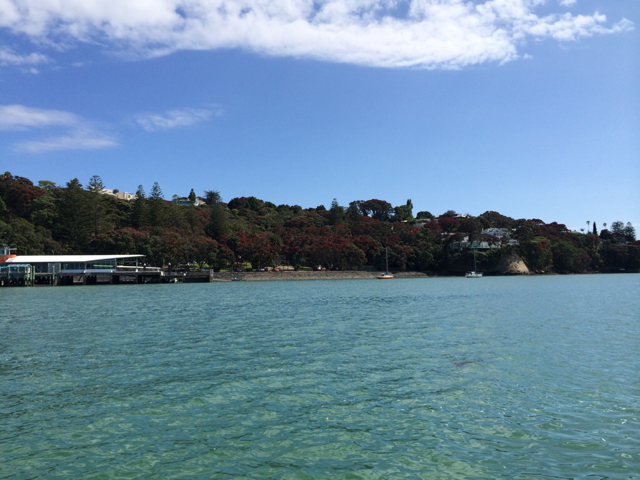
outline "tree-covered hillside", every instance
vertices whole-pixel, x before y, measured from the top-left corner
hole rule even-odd
[[[472,248],[477,248],[479,268],[491,269],[505,253],[520,255],[531,272],[595,272],[640,271],[640,246],[632,225],[617,221],[599,231],[596,223],[587,222],[583,232],[571,232],[564,225],[553,222],[548,224],[536,219],[515,219],[490,211],[476,217],[459,215],[451,210],[437,217],[426,211],[418,212],[414,218],[412,200],[395,207],[383,200],[354,201],[342,207],[335,199],[330,206],[304,209],[298,206],[278,205],[252,197],[233,198],[226,205],[215,190],[206,191],[201,206],[193,190],[187,199],[166,200],[159,185],[155,183],[147,194],[141,185],[133,200],[122,200],[105,193],[100,177],[93,176],[84,187],[76,178],[61,187],[47,181],[34,182],[7,172],[0,176],[0,242],[17,248],[17,254],[85,254],[138,253],[146,255],[148,264],[157,265],[194,262],[214,268],[230,268],[232,263],[259,268],[286,264],[296,268],[319,266],[331,269],[383,268],[387,247],[391,269],[455,273],[469,269],[472,264]]]

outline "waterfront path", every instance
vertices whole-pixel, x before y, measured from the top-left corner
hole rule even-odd
[[[374,279],[380,272],[356,271],[328,271],[283,271],[275,272],[271,271],[267,272],[217,272],[213,274],[213,281],[230,281],[234,280],[255,281],[299,280],[318,280],[341,279]],[[398,278],[424,278],[428,276],[424,273],[418,272],[398,272],[393,275]]]

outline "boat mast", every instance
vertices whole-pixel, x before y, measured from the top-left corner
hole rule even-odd
[[[474,255],[474,272],[477,272],[476,259],[476,250],[474,247],[473,251]]]
[[[385,251],[386,265],[386,269],[385,274],[388,273],[388,246],[387,246]]]

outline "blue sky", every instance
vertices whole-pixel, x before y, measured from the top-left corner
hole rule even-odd
[[[478,215],[490,209],[515,218],[538,218],[582,229],[588,219],[600,225],[620,219],[640,227],[640,3],[635,0],[419,0],[407,1],[373,0],[312,1],[302,0],[165,0],[132,2],[128,0],[70,0],[62,7],[51,0],[0,0],[0,170],[36,180],[50,180],[62,185],[76,176],[85,185],[92,175],[100,175],[107,187],[134,192],[141,183],[148,192],[156,180],[167,197],[212,189],[220,191],[224,200],[250,195],[276,203],[310,207],[377,198],[399,206],[412,198],[415,213],[425,209],[437,215],[449,209]]]

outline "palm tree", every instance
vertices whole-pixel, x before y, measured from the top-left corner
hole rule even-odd
[[[589,229],[591,221],[586,221],[587,225],[588,225],[587,229],[587,233],[589,233]]]

